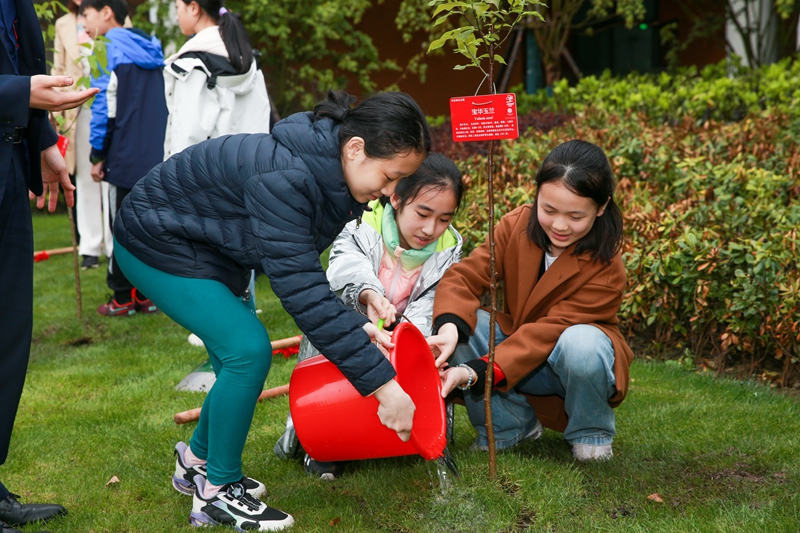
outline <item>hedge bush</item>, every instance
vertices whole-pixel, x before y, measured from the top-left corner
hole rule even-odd
[[[800,144],[800,125],[795,114],[784,109],[782,105],[769,105],[737,122],[698,120],[693,116],[660,124],[651,111],[612,113],[613,105],[572,106],[566,110],[576,113],[548,131],[526,130],[518,140],[501,142],[495,161],[496,212],[498,217],[517,205],[532,201],[534,173],[548,152],[559,143],[578,137],[604,148],[618,180],[617,200],[625,218],[624,258],[628,272],[628,288],[621,307],[622,327],[628,336],[646,343],[647,351],[687,358],[698,365],[745,374],[757,374],[785,387],[800,379],[800,276],[798,272],[798,229],[800,225]],[[455,222],[465,238],[467,251],[484,240],[488,226],[486,203],[486,157],[480,153],[459,162],[468,184],[463,210]],[[790,73],[797,72],[797,65],[785,65]],[[716,109],[736,109],[721,104]]]
[[[737,63],[726,60],[703,68],[687,67],[674,73],[634,74],[616,79],[607,71],[599,77],[591,76],[584,77],[574,86],[569,86],[568,80],[561,80],[551,88],[552,96],[544,89],[533,95],[518,94],[518,109],[523,116],[532,110],[545,110],[575,114],[591,109],[608,114],[644,113],[649,119],[657,122],[682,121],[686,116],[699,120],[737,121],[748,115],[761,112],[798,114],[800,101],[800,63],[788,59],[756,69],[744,68]]]

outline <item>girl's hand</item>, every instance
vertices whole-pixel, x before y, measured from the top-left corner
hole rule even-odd
[[[388,350],[394,347],[394,343],[392,343],[390,334],[384,330],[378,329],[376,325],[369,322],[364,324],[363,328],[373,342],[375,342],[380,351],[388,358],[389,352]]]
[[[454,351],[458,342],[458,330],[454,323],[446,323],[440,327],[437,334],[427,338],[427,342],[436,359],[435,364],[437,368],[441,368]]]
[[[471,374],[467,368],[457,366],[448,368],[441,374],[442,386],[442,397],[448,396],[455,388],[468,382]]]
[[[397,311],[394,305],[392,305],[386,297],[371,289],[366,289],[359,294],[359,301],[367,307],[367,316],[373,324],[377,324],[380,319],[384,319],[385,323],[390,325],[395,323]]]
[[[392,379],[374,392],[375,398],[379,401],[380,405],[378,412],[379,419],[383,425],[397,432],[398,436],[403,442],[407,442],[410,438],[415,408],[413,401],[410,397],[394,379]]]

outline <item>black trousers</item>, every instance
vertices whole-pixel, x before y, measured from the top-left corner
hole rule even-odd
[[[108,262],[107,281],[107,285],[114,293],[115,299],[122,304],[131,300],[131,291],[134,287],[127,278],[118,266],[113,253]],[[113,233],[113,227],[116,216],[125,198],[132,190],[126,189],[110,184],[109,189],[110,222]],[[144,298],[141,294],[139,298]]]
[[[0,464],[4,463],[7,457],[13,427],[25,379],[30,352],[33,318],[33,230],[25,174],[27,170],[26,156],[22,143],[13,146],[11,161],[3,162],[4,168],[0,168]],[[6,489],[0,483],[0,501],[8,496]]]

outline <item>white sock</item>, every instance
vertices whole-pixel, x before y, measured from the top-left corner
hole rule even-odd
[[[206,480],[203,491],[203,496],[205,499],[209,499],[217,495],[220,489],[224,485],[216,485],[212,484]]]
[[[192,466],[206,464],[207,461],[199,458],[192,452],[190,447],[187,447],[183,458],[186,465],[191,467]]]

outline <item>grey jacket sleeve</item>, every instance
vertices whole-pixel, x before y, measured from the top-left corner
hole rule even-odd
[[[410,302],[404,312],[404,316],[419,329],[423,336],[427,337],[431,335],[432,329],[432,323],[433,305],[435,293],[435,286],[432,286],[419,298]]]
[[[334,242],[331,250],[327,272],[327,276],[332,289],[339,295],[347,306],[357,310],[366,316],[366,307],[358,301],[361,292],[370,288],[385,297],[385,290],[377,275],[382,254],[382,241],[373,228],[362,222],[359,226],[356,221],[350,221]]]

